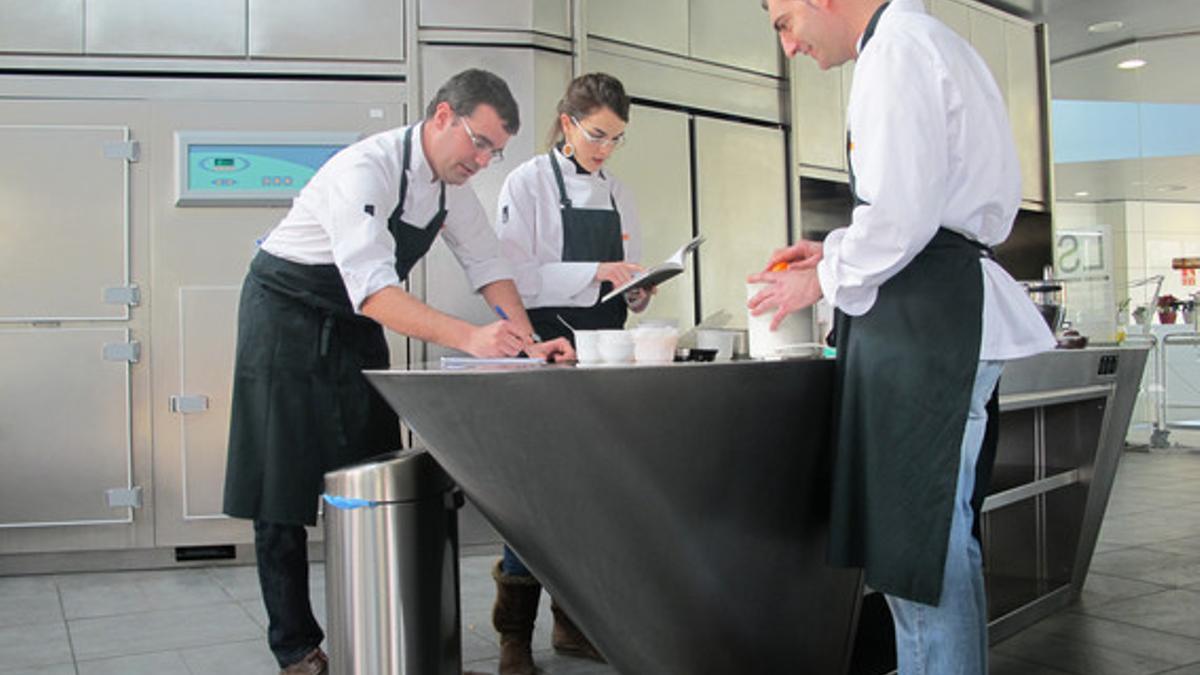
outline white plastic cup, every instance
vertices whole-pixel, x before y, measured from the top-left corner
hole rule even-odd
[[[697,348],[702,349],[717,349],[715,360],[722,361],[729,360],[733,357],[738,332],[730,330],[710,329],[699,329],[696,334]]]
[[[599,346],[601,331],[593,330],[576,330],[574,333],[576,354],[578,363],[588,365],[600,363],[603,361]]]
[[[680,334],[676,328],[668,326],[647,326],[638,328],[632,331],[634,344],[634,358],[636,362],[660,364],[672,362]]]
[[[634,359],[634,342],[630,332],[623,330],[604,330],[599,332],[598,348],[602,361],[607,364],[631,363]]]
[[[777,309],[773,309],[756,316],[747,308],[747,322],[749,330],[749,356],[755,359],[777,359],[796,355],[797,348],[812,345],[811,330],[803,312],[794,312],[788,315],[774,331],[769,328]],[[766,287],[768,283],[747,283],[747,302]]]

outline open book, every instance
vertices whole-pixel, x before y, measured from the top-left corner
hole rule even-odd
[[[704,238],[701,234],[683,246],[665,261],[646,270],[621,286],[614,289],[602,298],[600,302],[605,302],[621,294],[631,290],[647,288],[658,285],[684,271],[686,257],[703,243]]]

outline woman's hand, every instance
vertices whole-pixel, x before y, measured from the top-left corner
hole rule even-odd
[[[620,262],[603,262],[598,264],[597,270],[595,276],[596,280],[602,282],[607,281],[613,284],[614,288],[620,287],[638,274],[642,272],[644,268],[634,263]]]

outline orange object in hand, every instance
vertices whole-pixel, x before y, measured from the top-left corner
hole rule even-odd
[[[776,263],[769,268],[769,271],[774,272],[785,271],[789,268],[788,263],[781,261]]]

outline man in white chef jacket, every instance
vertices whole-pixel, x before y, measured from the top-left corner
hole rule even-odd
[[[265,239],[248,272],[241,295],[224,510],[230,516],[253,519],[258,570],[269,621],[268,642],[284,674],[324,674],[329,666],[319,646],[325,636],[312,615],[308,589],[305,525],[315,525],[323,473],[401,447],[398,417],[364,378],[361,371],[389,367],[389,356],[383,328],[483,357],[574,354],[565,339],[532,344],[532,329],[490,223],[476,195],[465,183],[476,173],[501,157],[507,141],[519,128],[517,105],[504,81],[490,72],[473,69],[456,74],[439,89],[420,122],[371,136],[340,151],[321,167],[295,200],[290,211]],[[509,317],[478,327],[431,308],[405,291],[400,283],[440,235],[457,258],[473,288]]]
[[[979,543],[972,530],[994,457],[995,430],[997,384],[1004,362],[1053,348],[1056,341],[1019,285],[993,259],[991,248],[1007,239],[1020,201],[1020,174],[1004,101],[983,60],[962,38],[927,13],[920,0],[764,0],[764,5],[787,56],[809,55],[825,70],[856,58],[847,118],[850,183],[856,204],[850,224],[831,233],[823,243],[804,241],[773,253],[765,269],[784,261],[789,269],[752,275],[749,280],[771,284],[748,303],[754,313],[774,312],[774,322],[825,297],[837,310],[836,442],[831,517],[830,558],[835,565],[864,567],[866,584],[885,594],[895,622],[899,673],[986,674],[987,666],[986,608]]]

